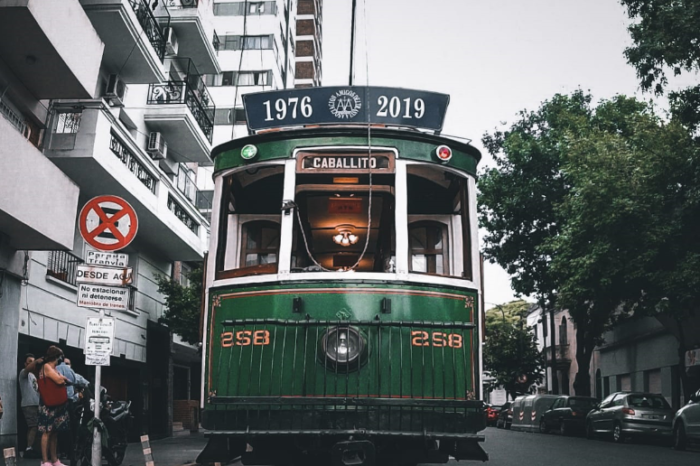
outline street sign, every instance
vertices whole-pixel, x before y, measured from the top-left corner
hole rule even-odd
[[[78,287],[78,297],[77,306],[82,307],[99,308],[104,309],[126,311],[128,310],[129,298],[130,290],[127,288],[80,283]]]
[[[82,236],[88,244],[102,251],[115,251],[126,247],[135,237],[138,227],[137,215],[132,207],[122,198],[110,195],[103,195],[91,199],[82,209],[79,216],[79,229]]]
[[[115,319],[107,317],[88,317],[86,325],[85,356],[85,365],[110,366],[110,356],[112,352],[114,336]]]
[[[115,268],[86,265],[78,265],[77,269],[76,278],[77,283],[78,282],[104,285],[125,286],[133,283],[133,271],[131,267],[121,268]]]
[[[98,265],[114,267],[127,267],[129,256],[126,254],[105,252],[88,249],[85,258],[86,263],[92,265]]]

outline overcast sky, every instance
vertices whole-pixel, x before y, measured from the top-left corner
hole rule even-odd
[[[624,60],[623,49],[631,43],[626,27],[629,22],[624,8],[614,0],[358,0],[358,33],[356,52],[355,83],[412,88],[442,92],[451,96],[443,134],[470,138],[483,155],[481,166],[492,163],[481,143],[482,135],[506,122],[512,123],[520,109],[535,110],[541,101],[557,93],[568,93],[580,87],[591,92],[596,100],[617,94],[640,95],[634,69]],[[348,81],[351,0],[323,0],[323,86],[345,85]],[[515,298],[508,275],[499,266],[487,264],[485,270],[485,299],[487,303],[503,303]],[[367,44],[365,48],[365,27],[367,32]],[[365,56],[369,56],[367,72]]]

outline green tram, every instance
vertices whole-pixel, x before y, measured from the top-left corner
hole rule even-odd
[[[243,96],[250,135],[216,146],[210,251],[206,267],[206,310],[204,316],[202,423],[210,440],[197,462],[224,462],[240,455],[244,464],[401,465],[447,462],[450,456],[460,459],[488,460],[480,445],[485,424],[481,394],[481,346],[482,342],[481,271],[477,240],[475,173],[481,153],[469,144],[439,136],[449,96],[395,88],[349,87],[266,92]]]

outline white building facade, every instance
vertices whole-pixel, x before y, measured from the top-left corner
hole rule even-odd
[[[22,420],[16,397],[17,375],[26,353],[42,354],[51,343],[61,346],[77,371],[91,379],[94,369],[83,364],[85,318],[96,315],[96,309],[77,307],[76,267],[83,262],[89,249],[77,230],[77,212],[91,197],[108,194],[123,197],[138,214],[139,230],[133,243],[125,249],[135,276],[127,312],[111,312],[116,321],[116,338],[110,366],[103,370],[103,382],[114,398],[131,400],[136,421],[133,433],[148,432],[157,437],[172,433],[174,391],[184,385],[198,399],[198,389],[181,370],[186,382],[175,380],[178,350],[168,329],[157,322],[164,312],[164,297],[157,291],[156,276],[174,276],[189,263],[202,262],[206,251],[210,224],[197,208],[196,167],[211,165],[215,104],[201,76],[220,73],[212,0],[163,0],[151,3],[141,0],[15,0],[0,3],[0,236],[0,349],[4,357],[0,369],[0,391],[7,411],[0,426],[0,444],[23,447]]]

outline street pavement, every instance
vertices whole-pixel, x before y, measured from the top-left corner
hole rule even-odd
[[[582,437],[565,437],[555,434],[546,434],[519,432],[488,427],[484,432],[486,440],[482,445],[489,455],[490,459],[488,463],[495,466],[581,466],[605,465],[626,466],[696,466],[700,465],[700,448],[696,447],[684,452],[676,451],[658,442],[638,441],[618,445],[606,440],[588,440]],[[207,441],[201,433],[150,441],[156,466],[174,466],[191,465],[205,445]],[[131,443],[128,448],[123,466],[145,466],[140,443]],[[18,459],[17,466],[39,466],[40,460]],[[447,465],[454,466],[465,466],[477,464],[473,462],[451,460]],[[240,462],[236,461],[230,466],[239,466]]]

